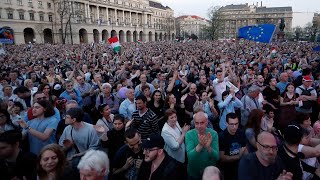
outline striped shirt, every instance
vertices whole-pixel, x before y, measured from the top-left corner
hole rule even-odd
[[[140,115],[139,110],[136,110],[132,115],[132,127],[136,129],[141,134],[141,138],[144,139],[148,138],[151,134],[159,133],[158,120],[156,115],[151,109],[147,109],[147,111],[142,115]]]

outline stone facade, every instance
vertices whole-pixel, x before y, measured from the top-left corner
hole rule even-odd
[[[243,4],[237,5],[229,5],[219,8],[219,12],[221,20],[221,26],[219,29],[220,38],[228,39],[237,37],[238,29],[244,26],[262,24],[266,23],[273,24],[279,26],[282,17],[284,18],[286,27],[285,26],[284,32],[292,32],[292,22],[293,14],[292,7],[267,7],[263,6],[261,1],[261,5],[258,4],[254,5]]]
[[[14,32],[15,44],[20,44],[29,42],[44,43],[62,43],[61,31],[66,34],[65,42],[77,44],[83,43],[99,42],[118,35],[120,42],[146,41],[171,40],[175,38],[174,11],[168,7],[163,5],[155,0],[154,1],[144,0],[0,0],[0,27],[10,27]]]
[[[181,37],[185,37],[186,33],[187,34],[189,35],[194,34],[200,38],[204,37],[203,30],[204,28],[209,26],[210,25],[208,20],[205,19],[195,15],[183,15],[185,16],[180,16],[176,18],[176,26],[180,26],[175,28],[177,29],[177,36],[179,33]]]

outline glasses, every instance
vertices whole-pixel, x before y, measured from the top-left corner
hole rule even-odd
[[[159,150],[159,148],[155,148],[153,149],[144,149],[145,153],[147,153],[147,154],[153,151],[158,150]]]
[[[274,146],[264,145],[257,141],[257,143],[265,149],[265,150],[270,151],[272,148],[272,151],[278,151],[278,147],[276,146]]]
[[[5,118],[7,116],[4,115],[0,115],[0,118]]]

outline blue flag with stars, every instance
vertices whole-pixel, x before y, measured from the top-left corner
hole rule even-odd
[[[239,27],[238,36],[240,38],[242,38],[258,42],[266,43],[270,43],[272,39],[274,33],[276,29],[276,25],[270,24],[260,24],[262,25],[251,26],[247,26],[240,28]]]

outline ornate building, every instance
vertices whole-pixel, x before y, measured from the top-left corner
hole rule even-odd
[[[174,11],[166,6],[166,7],[156,0],[151,1],[147,0],[0,0],[0,27],[12,28],[16,44],[31,42],[44,43],[76,43],[74,44],[84,43],[99,42],[115,36],[119,37],[120,42],[131,42],[139,40],[144,41],[171,40],[175,38]]]
[[[176,18],[176,27],[177,33],[175,33],[181,37],[185,37],[187,35],[191,36],[189,35],[193,34],[200,38],[201,40],[204,36],[203,31],[204,28],[209,26],[209,21],[205,19],[195,15],[183,15],[185,16],[180,16]]]
[[[316,35],[316,39],[319,43],[320,41],[320,14],[318,13],[314,13],[314,16],[312,21],[314,30],[315,30],[316,34],[314,35]]]
[[[261,1],[261,5],[257,4],[250,5],[246,4],[234,5],[233,4],[222,7],[219,10],[219,14],[221,21],[219,30],[220,38],[236,38],[239,28],[244,26],[262,24],[267,23],[274,24],[278,26],[280,24],[281,18],[284,18],[286,26],[284,30],[286,32],[292,32],[292,22],[293,14],[292,7],[267,7],[263,6]]]

